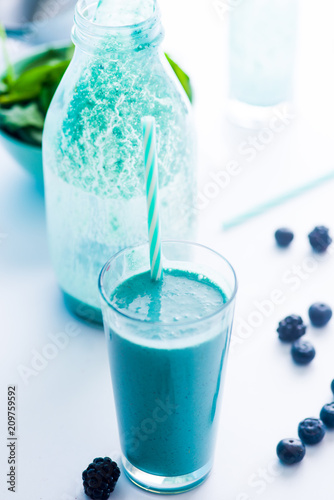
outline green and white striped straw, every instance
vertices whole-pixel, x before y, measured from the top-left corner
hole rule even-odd
[[[150,251],[151,279],[157,281],[162,278],[162,262],[161,239],[161,235],[159,211],[159,199],[158,176],[158,171],[156,145],[156,133],[155,120],[152,116],[142,117],[144,158],[145,170],[146,189],[148,220],[148,228]]]

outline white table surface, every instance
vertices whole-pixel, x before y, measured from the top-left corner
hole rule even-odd
[[[308,449],[303,463],[290,468],[279,465],[275,453],[276,444],[282,438],[296,436],[297,423],[304,418],[318,415],[321,406],[332,399],[329,385],[334,376],[334,321],[323,329],[308,328],[307,336],[315,345],[318,355],[309,367],[293,365],[288,346],[279,342],[275,331],[279,320],[291,313],[300,314],[307,320],[307,309],[314,301],[325,301],[334,307],[334,250],[321,259],[312,255],[306,235],[317,224],[329,225],[333,233],[334,181],[229,231],[222,231],[222,222],[265,199],[333,168],[334,98],[334,79],[332,51],[334,35],[331,31],[334,11],[328,0],[303,1],[297,88],[297,110],[291,123],[249,162],[238,153],[239,144],[255,133],[229,125],[223,115],[226,74],[224,70],[226,20],[219,19],[210,1],[164,0],[162,4],[167,35],[166,47],[192,75],[196,93],[196,117],[199,130],[200,168],[200,189],[204,191],[212,172],[223,170],[228,160],[239,160],[242,171],[200,211],[198,241],[210,245],[230,259],[237,271],[240,284],[232,349],[229,361],[215,463],[211,476],[200,488],[182,495],[184,499],[236,500],[333,499],[334,432],[328,432],[320,445]],[[31,179],[2,148],[0,152],[0,307],[1,314],[0,471],[0,498],[22,500],[85,500],[81,485],[81,472],[95,456],[106,455],[119,460],[119,448],[108,362],[103,332],[77,321],[65,309],[50,263],[47,247],[43,198],[36,191]],[[6,441],[6,391],[9,384],[17,384],[18,439],[17,493],[13,494],[6,490],[5,475],[8,471]],[[57,355],[24,383],[18,371],[31,366],[34,355],[43,351],[53,335],[75,327],[78,333]],[[256,315],[259,325],[245,332],[240,329],[241,321],[247,321],[276,288],[282,292],[283,303],[272,308],[267,317]],[[112,497],[116,500],[150,499],[152,495],[136,488],[122,475]],[[281,225],[289,225],[297,234],[290,249],[281,252],[274,246],[273,231]]]

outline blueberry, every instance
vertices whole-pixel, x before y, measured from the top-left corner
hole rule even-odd
[[[297,364],[302,364],[304,365],[310,363],[314,358],[316,353],[313,346],[310,342],[300,339],[293,343],[291,350],[292,357]]]
[[[324,424],[329,428],[334,428],[334,402],[327,404],[323,406],[320,413],[320,417]]]
[[[320,303],[315,303],[311,305],[308,312],[310,320],[313,326],[319,327],[323,327],[324,326],[328,323],[332,316],[332,310],[328,305],[318,302]]]
[[[320,419],[312,418],[308,418],[299,423],[298,429],[298,433],[299,437],[303,443],[309,445],[313,445],[319,443],[323,438],[325,434],[325,428],[323,423]]]
[[[306,333],[306,329],[306,324],[305,326],[301,317],[296,315],[291,315],[280,321],[278,326],[277,331],[281,340],[291,342],[296,340]]]
[[[287,247],[292,241],[294,237],[293,233],[290,229],[286,228],[280,228],[276,230],[275,234],[275,238],[278,246],[283,247]]]
[[[332,240],[330,236],[329,235],[329,229],[324,226],[316,226],[308,236],[309,240],[310,243],[314,251],[318,253],[322,253],[326,251],[328,247],[332,242]]]
[[[304,444],[298,439],[291,438],[289,439],[284,439],[279,442],[277,446],[276,452],[278,457],[284,464],[291,465],[295,464],[299,462],[304,458],[306,450]]]
[[[334,395],[334,380],[332,380],[331,385],[331,389]]]

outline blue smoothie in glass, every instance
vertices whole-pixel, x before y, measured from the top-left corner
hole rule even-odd
[[[142,471],[159,476],[177,476],[189,474],[211,464],[218,417],[217,411],[221,394],[221,375],[228,346],[232,319],[229,314],[213,317],[228,300],[223,291],[218,285],[201,274],[180,269],[165,269],[162,282],[152,282],[149,272],[139,273],[118,284],[109,298],[114,310],[120,312],[127,321],[137,320],[136,330],[105,320],[109,349],[110,361],[121,443],[124,455],[131,464]]]

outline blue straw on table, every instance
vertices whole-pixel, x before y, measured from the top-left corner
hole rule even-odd
[[[224,222],[223,223],[223,230],[228,230],[232,228],[242,224],[250,219],[262,214],[273,208],[278,206],[289,200],[294,198],[321,185],[326,182],[334,179],[334,170],[326,174],[305,184],[280,195],[268,201],[258,205],[254,207],[248,211],[233,218]]]

